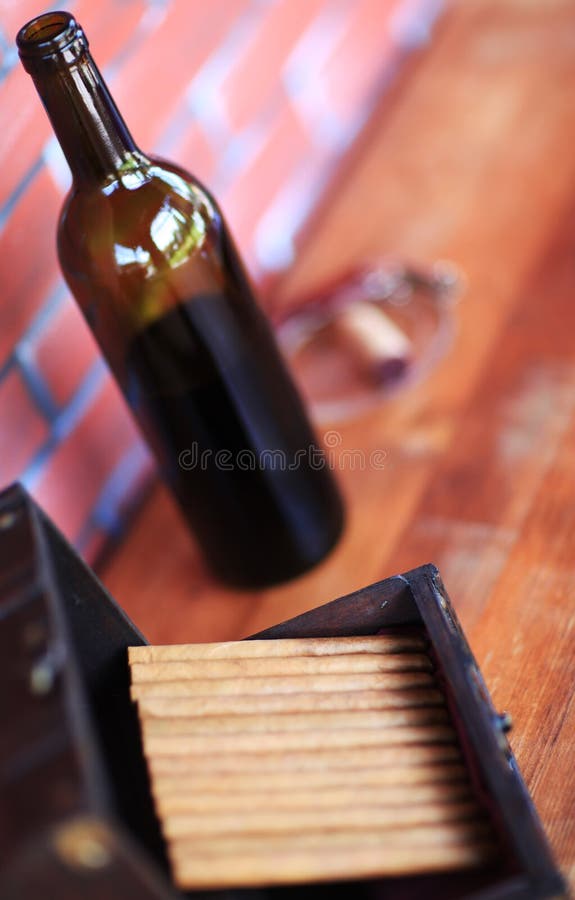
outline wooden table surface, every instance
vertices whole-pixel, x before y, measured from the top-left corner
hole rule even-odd
[[[423,264],[438,258],[455,260],[467,274],[468,289],[457,311],[458,333],[454,346],[426,382],[358,420],[339,427],[343,448],[386,451],[385,469],[340,472],[349,510],[347,531],[337,551],[313,573],[282,588],[251,594],[230,592],[211,580],[163,488],[155,490],[123,544],[100,573],[108,587],[153,643],[236,639],[379,579],[432,560],[439,567],[497,706],[510,711],[515,725],[510,739],[563,871],[575,885],[575,664],[575,67],[575,4],[570,0],[461,0],[442,21],[433,46],[414,63],[384,106],[338,192],[304,244],[296,267],[279,287],[282,303],[348,264],[386,253]]]

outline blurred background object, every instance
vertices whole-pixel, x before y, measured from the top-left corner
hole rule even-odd
[[[278,324],[278,336],[300,390],[316,423],[339,423],[366,413],[401,389],[415,384],[425,376],[450,346],[455,326],[452,310],[463,289],[464,277],[457,267],[447,262],[437,262],[424,270],[389,259],[383,259],[342,274],[332,283],[289,308]]]
[[[152,477],[152,462],[91,338],[59,275],[54,244],[56,218],[70,181],[67,166],[17,56],[14,33],[27,20],[53,7],[72,11],[89,34],[92,50],[139,145],[145,150],[178,160],[202,179],[219,198],[253,277],[260,283],[289,266],[295,258],[298,234],[335,184],[347,157],[409,50],[426,43],[443,0],[212,0],[209,4],[179,0],[78,0],[47,6],[39,0],[0,0],[0,121],[2,133],[0,195],[0,270],[3,288],[0,304],[0,485],[20,478],[89,561],[93,561],[110,539],[119,535],[130,511]]]

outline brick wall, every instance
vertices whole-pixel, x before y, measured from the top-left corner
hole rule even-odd
[[[407,50],[425,41],[443,0],[97,0],[77,0],[46,7],[41,0],[0,0],[0,280],[0,486],[20,478],[89,560],[93,560],[106,541],[119,534],[130,506],[152,474],[152,463],[80,315],[61,280],[55,255],[55,224],[69,181],[67,168],[30,81],[19,64],[14,45],[14,33],[26,20],[52,7],[72,10],[87,32],[93,52],[140,147],[177,160],[206,182],[218,196],[254,278],[290,265],[294,257],[294,239],[333,176],[339,160],[353,142]]]

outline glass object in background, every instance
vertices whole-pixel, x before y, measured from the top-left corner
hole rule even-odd
[[[279,322],[277,330],[279,340],[301,392],[307,402],[315,421],[336,423],[370,410],[401,389],[414,384],[425,376],[446,351],[452,340],[454,328],[453,306],[463,288],[463,277],[451,263],[437,263],[427,271],[384,260],[380,263],[351,271],[300,303]]]
[[[342,530],[343,512],[339,493],[313,434],[300,399],[280,355],[268,322],[257,304],[215,199],[190,175],[177,166],[145,156],[135,144],[90,55],[83,31],[69,13],[53,12],[34,19],[18,33],[19,52],[26,70],[31,74],[73,174],[73,184],[61,215],[58,232],[59,260],[67,282],[98,341],[187,520],[195,532],[214,571],[224,580],[243,587],[258,587],[292,578],[317,563],[332,548]]]

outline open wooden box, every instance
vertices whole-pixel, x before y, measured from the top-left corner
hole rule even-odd
[[[130,701],[126,647],[147,642],[25,491],[15,485],[0,495],[0,782],[0,900],[166,900],[180,896],[170,884],[161,835],[153,810],[134,706]],[[538,819],[505,736],[506,720],[496,713],[436,569],[430,564],[348,595],[254,636],[263,639],[373,634],[387,628],[417,624],[426,631],[472,777],[496,830],[502,854],[499,863],[481,870],[413,877],[265,889],[209,892],[213,898],[322,897],[363,897],[375,900],[451,900],[455,898],[533,900],[564,895],[566,888],[555,866]]]

